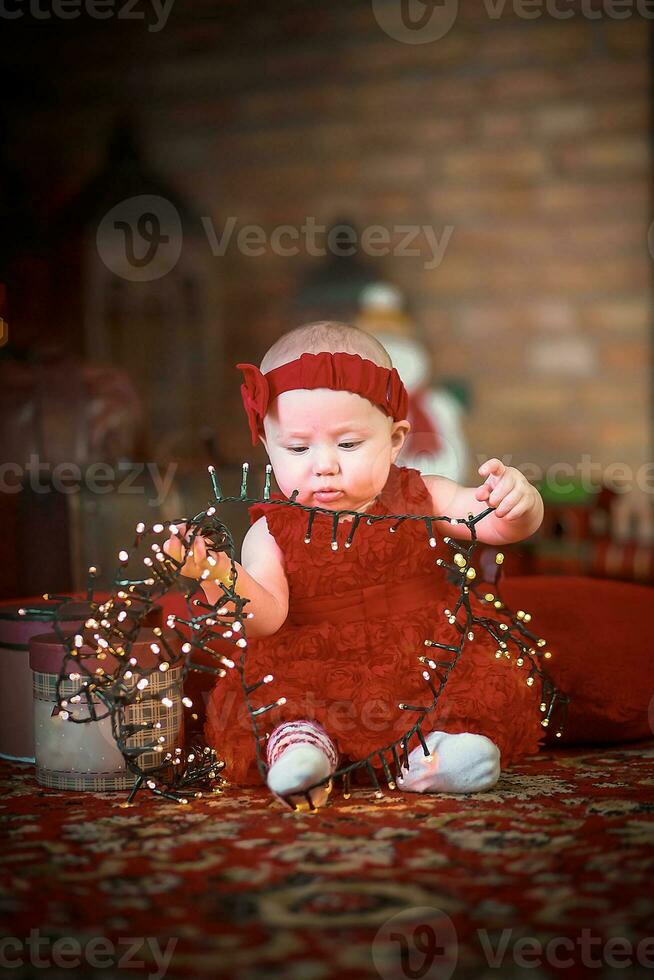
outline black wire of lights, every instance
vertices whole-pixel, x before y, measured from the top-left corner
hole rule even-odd
[[[54,628],[67,650],[58,680],[57,697],[62,719],[82,723],[98,719],[94,697],[103,704],[112,721],[112,733],[135,780],[126,805],[130,805],[140,788],[183,804],[206,789],[220,793],[225,784],[215,750],[197,745],[186,753],[179,747],[164,755],[156,722],[127,723],[126,708],[156,698],[165,708],[172,708],[176,696],[174,685],[154,695],[148,691],[151,674],[180,664],[184,680],[191,670],[210,672],[220,679],[229,668],[238,670],[254,738],[258,770],[265,782],[267,771],[263,748],[270,734],[264,730],[267,712],[285,703],[284,697],[256,706],[251,697],[274,679],[270,673],[253,683],[246,683],[247,642],[248,598],[238,594],[233,536],[218,517],[216,507],[227,502],[264,503],[304,510],[308,516],[304,542],[309,544],[315,515],[321,513],[332,517],[331,549],[338,550],[337,530],[341,516],[352,516],[352,525],[344,547],[352,547],[360,523],[392,522],[387,531],[394,534],[405,521],[420,521],[425,525],[428,547],[435,548],[434,524],[467,525],[471,542],[442,538],[452,553],[450,559],[435,559],[460,591],[453,609],[444,614],[460,636],[457,644],[444,644],[435,639],[424,639],[424,646],[437,653],[416,655],[423,668],[428,703],[416,705],[399,702],[399,709],[417,717],[401,737],[284,800],[291,809],[315,809],[311,792],[341,777],[345,799],[350,795],[350,777],[355,770],[365,770],[378,799],[384,796],[374,768],[381,769],[389,789],[394,789],[403,769],[409,769],[409,743],[416,736],[426,757],[431,756],[421,727],[427,714],[433,711],[466,643],[474,641],[475,629],[484,630],[497,643],[495,657],[529,670],[526,685],[541,684],[542,727],[556,726],[556,737],[562,736],[569,698],[556,689],[542,662],[552,658],[544,640],[527,629],[532,616],[521,610],[514,615],[494,593],[481,594],[473,584],[477,574],[471,560],[477,543],[476,525],[495,509],[465,518],[406,514],[367,515],[347,510],[334,511],[297,503],[297,489],[288,500],[270,498],[271,466],[266,464],[263,497],[247,497],[249,463],[243,463],[239,496],[224,496],[213,465],[208,468],[214,497],[209,507],[192,518],[151,525],[138,524],[132,553],[154,536],[149,553],[143,560],[146,571],[127,579],[124,571],[134,555],[125,550],[119,553],[120,565],[109,600],[93,603],[94,568],[90,568],[87,598],[95,610],[78,634],[66,636],[54,617]],[[200,583],[179,584],[184,563],[163,552],[160,534],[176,534],[181,523],[186,526],[187,555],[199,534],[207,541],[208,578],[220,550],[230,556],[230,570],[226,577],[211,579],[223,592],[213,605],[194,596]],[[158,662],[154,668],[141,667],[130,653],[145,617],[160,598],[175,587],[185,595],[188,617],[168,616],[169,635],[157,627],[150,649]],[[211,643],[223,639],[240,649],[236,662],[212,649]],[[85,659],[103,660],[110,656],[117,662],[114,670],[84,670]],[[470,601],[470,592],[493,610],[486,616],[474,615]],[[139,756],[154,752],[163,754],[161,766],[140,766]],[[74,678],[82,681],[75,695],[62,695],[60,686]],[[84,701],[88,716],[75,718],[72,707]],[[189,697],[181,696],[186,709],[194,707]],[[496,554],[497,565],[503,563],[503,554]],[[202,653],[204,663],[193,657]],[[68,597],[56,597],[66,604]]]

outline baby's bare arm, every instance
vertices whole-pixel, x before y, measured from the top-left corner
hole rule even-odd
[[[273,634],[283,625],[288,613],[288,585],[283,565],[283,555],[267,526],[266,518],[262,517],[249,528],[242,545],[242,563],[234,562],[238,575],[234,591],[240,596],[246,597],[250,600],[244,608],[244,614],[253,613],[253,618],[247,621],[247,635],[254,638]],[[209,603],[217,605],[224,596],[224,591],[218,583],[210,578],[224,577],[230,570],[230,561],[223,552],[216,556],[217,563],[207,566],[204,542],[199,537],[195,539],[193,560],[185,563],[182,572],[201,581],[201,585]],[[182,561],[180,553],[164,547],[165,551]],[[209,576],[202,579],[202,572],[206,574],[208,568]]]
[[[543,502],[539,493],[517,469],[505,466],[498,460],[491,460],[489,469],[494,475],[497,462],[497,476],[493,475],[491,483],[475,488],[464,487],[447,478],[438,476],[424,476],[423,480],[430,492],[435,515],[465,518],[470,514],[477,515],[490,506],[496,507],[496,511],[480,521],[476,528],[478,541],[493,545],[502,545],[524,540],[537,530],[543,520]],[[441,532],[468,541],[471,535],[466,524],[440,526]],[[479,471],[486,473],[483,465]]]

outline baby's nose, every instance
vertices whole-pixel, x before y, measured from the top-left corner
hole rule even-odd
[[[314,473],[319,476],[338,472],[339,466],[336,450],[322,449],[317,451],[314,462]]]

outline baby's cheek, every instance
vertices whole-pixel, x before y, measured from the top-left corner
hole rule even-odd
[[[291,457],[285,457],[282,462],[278,459],[271,459],[271,461],[276,482],[284,496],[289,499],[295,489],[300,490],[300,495],[296,498],[299,503],[305,503],[306,477],[303,472],[298,472],[300,468],[295,460]]]
[[[376,449],[372,456],[369,456],[365,464],[365,474],[368,480],[374,487],[378,491],[382,489],[387,482],[390,466],[390,447],[386,447]]]
[[[279,456],[273,452],[269,452],[268,455],[270,463],[272,467],[272,474],[274,477],[274,481],[282,492],[285,493],[285,486],[289,478],[289,474],[280,463]]]

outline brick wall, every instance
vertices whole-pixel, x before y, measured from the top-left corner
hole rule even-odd
[[[16,129],[13,152],[24,160],[40,208],[67,197],[97,167],[114,114],[128,106],[138,116],[149,160],[220,228],[229,215],[270,232],[279,224],[301,225],[308,215],[324,224],[345,213],[361,227],[413,224],[454,228],[441,265],[425,270],[423,257],[378,258],[379,272],[405,288],[434,347],[436,375],[465,378],[474,398],[467,428],[473,453],[506,454],[544,466],[559,460],[575,463],[584,452],[603,465],[619,460],[637,468],[650,454],[651,320],[649,226],[650,121],[649,22],[638,17],[589,19],[578,7],[570,19],[522,18],[507,4],[500,20],[488,15],[483,3],[464,0],[452,30],[426,45],[402,43],[383,33],[368,2],[331,2],[184,4],[178,0],[164,29],[150,34],[143,23],[59,24],[6,54],[9,63],[39,72],[51,98]],[[222,281],[230,360],[256,358],[289,323],[287,309],[299,278],[318,261],[307,256],[245,256],[232,246],[214,265]],[[236,458],[253,457],[244,422],[225,446]],[[229,408],[238,406],[237,377],[223,398]],[[48,168],[40,166],[47,145]]]

